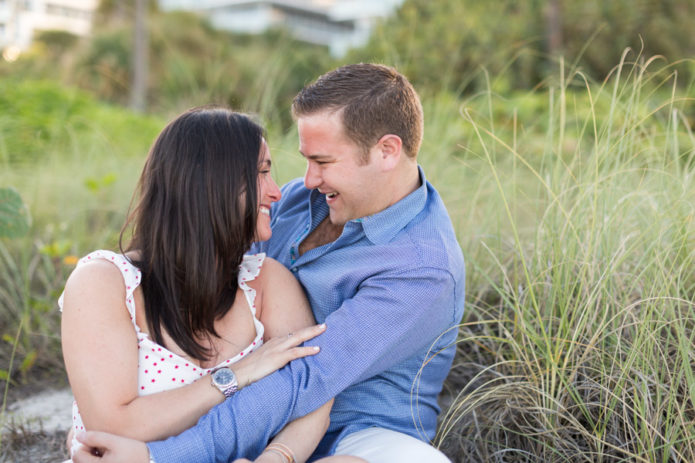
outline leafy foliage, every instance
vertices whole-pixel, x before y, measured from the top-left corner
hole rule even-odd
[[[500,92],[508,88],[532,88],[551,75],[556,67],[555,61],[562,53],[568,66],[579,66],[591,79],[602,80],[609,74],[627,46],[636,51],[632,56],[647,56],[662,55],[669,63],[692,57],[695,50],[695,37],[691,32],[690,20],[695,14],[695,3],[691,0],[622,0],[610,1],[534,0],[522,2],[515,0],[500,0],[495,2],[430,0],[406,0],[398,12],[378,27],[366,46],[350,54],[349,61],[378,61],[395,65],[422,88],[447,88],[453,91],[486,89],[484,69],[494,77],[493,89]],[[559,49],[551,49],[549,40],[552,20],[549,9],[555,4],[558,8]],[[693,78],[693,64],[684,63],[676,67],[688,75],[679,82],[686,85]]]
[[[149,112],[178,113],[189,107],[212,103],[224,104],[240,110],[262,114],[268,121],[279,123],[286,127],[290,126],[289,106],[294,95],[308,82],[334,65],[326,48],[295,41],[283,30],[272,30],[260,36],[236,34],[214,29],[209,22],[197,15],[183,12],[162,12],[152,9],[148,15],[149,63],[147,92]],[[128,3],[104,2],[97,15],[98,22],[92,35],[70,46],[50,48],[39,40],[30,52],[11,65],[0,63],[0,75],[5,75],[60,79],[63,83],[90,91],[100,99],[123,105],[128,102],[131,88],[133,35],[132,7]],[[47,65],[48,61],[61,63],[57,68]]]
[[[23,236],[29,229],[29,225],[28,214],[19,194],[16,190],[9,188],[0,188],[0,237],[9,237],[11,238]]]
[[[12,164],[25,163],[46,158],[53,154],[68,153],[82,150],[91,151],[94,146],[94,139],[108,134],[129,133],[127,138],[118,137],[118,145],[110,148],[118,151],[129,152],[133,155],[143,155],[142,145],[148,146],[161,126],[161,121],[154,117],[138,117],[128,111],[99,103],[85,92],[62,87],[54,82],[21,80],[17,78],[0,79],[0,162]]]

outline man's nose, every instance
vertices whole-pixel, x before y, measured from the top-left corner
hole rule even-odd
[[[304,178],[304,184],[307,189],[314,189],[318,188],[321,184],[321,178],[319,174],[318,169],[310,160],[307,164],[307,166]]]

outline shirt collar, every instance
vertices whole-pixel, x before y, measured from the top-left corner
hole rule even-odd
[[[426,179],[422,168],[418,165],[419,174],[421,185],[414,191],[394,204],[383,210],[375,214],[357,220],[361,221],[365,234],[370,241],[375,244],[381,244],[389,242],[397,233],[413,220],[413,218],[423,210],[427,201],[428,196]]]

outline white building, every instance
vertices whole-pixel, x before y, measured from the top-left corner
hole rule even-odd
[[[186,10],[196,12],[208,18],[215,27],[230,31],[248,33],[260,33],[272,27],[283,27],[290,31],[296,38],[311,43],[328,46],[333,56],[341,56],[350,48],[363,45],[368,40],[370,32],[378,20],[390,15],[404,0],[159,0],[159,7],[164,10]]]
[[[0,50],[15,50],[19,51],[27,49],[31,43],[36,32],[44,30],[62,30],[78,35],[84,35],[90,32],[93,14],[98,5],[98,0],[0,0]]]

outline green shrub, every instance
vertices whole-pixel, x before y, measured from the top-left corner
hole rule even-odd
[[[29,223],[27,211],[21,199],[21,197],[14,189],[8,188],[0,188],[0,238],[5,237],[14,238],[23,236],[29,230]]]

